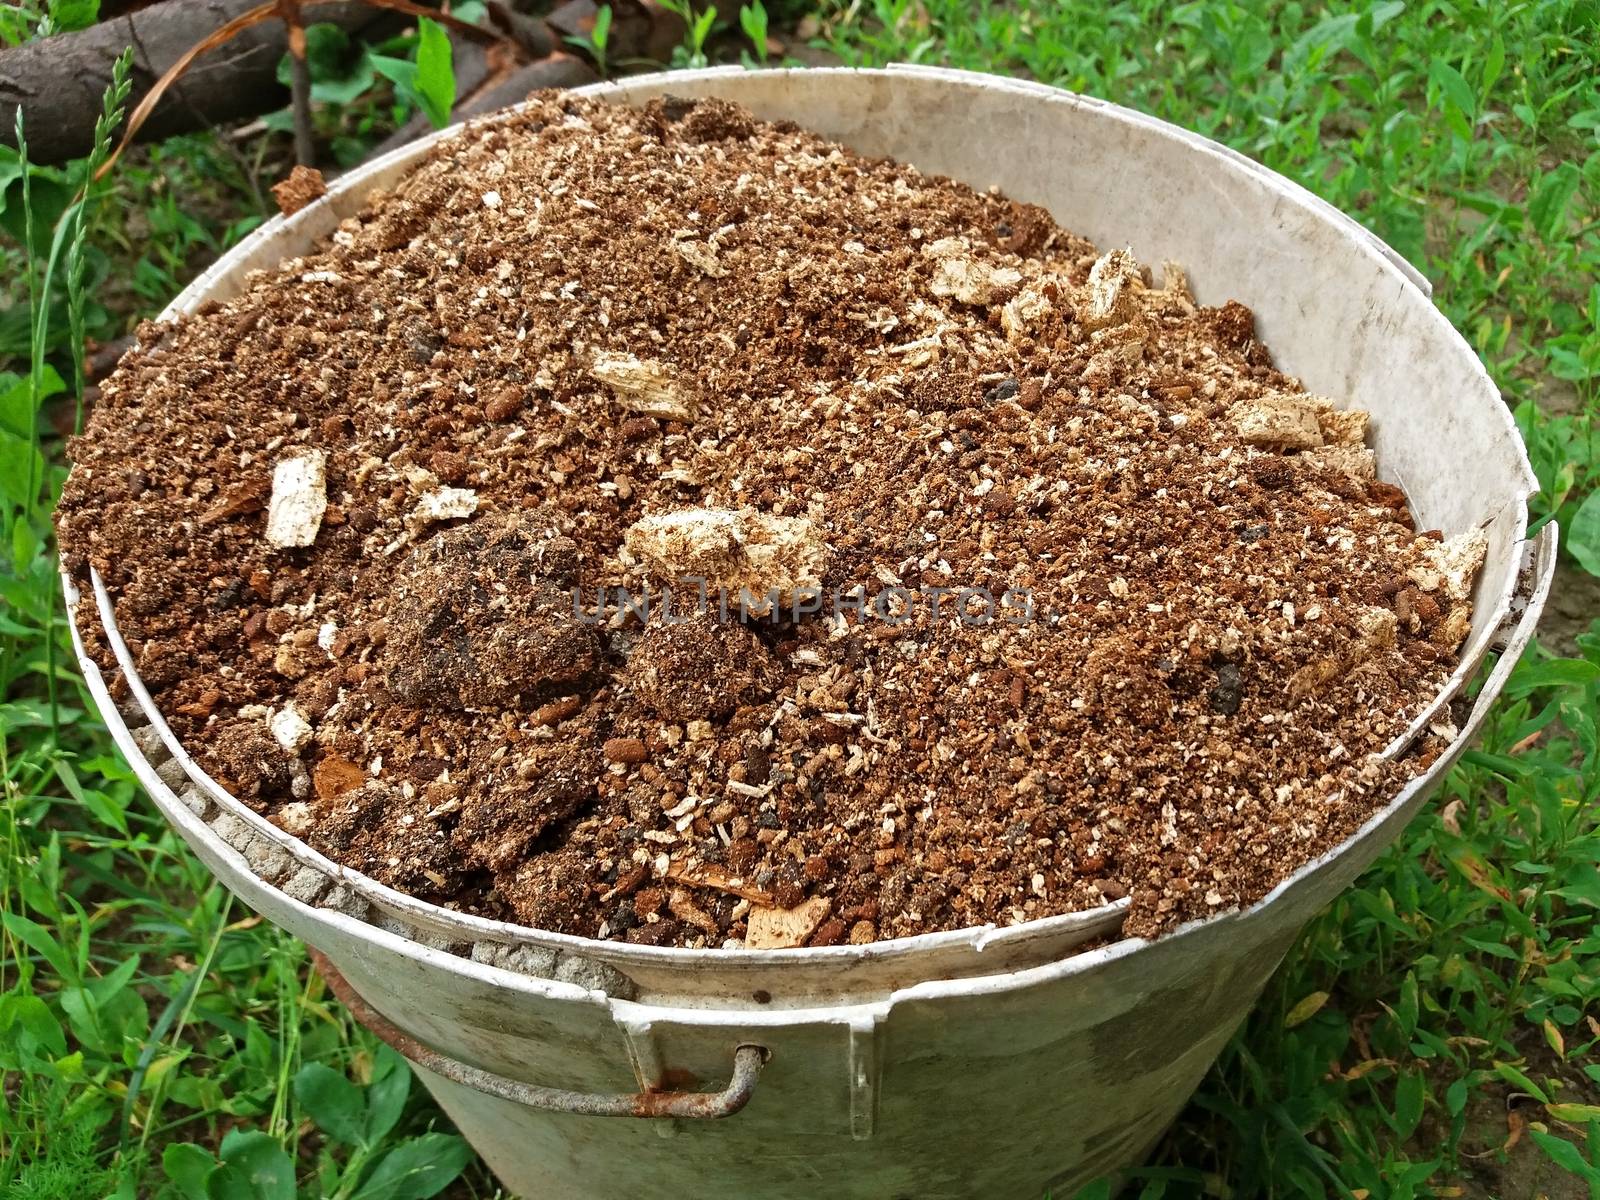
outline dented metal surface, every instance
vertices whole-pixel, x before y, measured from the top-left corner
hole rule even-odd
[[[662,94],[729,96],[765,117],[793,119],[851,145],[1044,205],[1066,226],[1150,261],[1182,262],[1202,303],[1237,298],[1256,310],[1263,335],[1312,391],[1368,412],[1379,471],[1406,486],[1421,524],[1455,536],[1482,530],[1487,562],[1474,591],[1475,619],[1459,672],[1416,729],[1426,726],[1494,650],[1502,654],[1450,748],[1353,836],[1247,909],[1192,924],[1154,942],[1118,938],[1121,905],[1074,917],[857,947],[735,952],[636,947],[554,935],[454,913],[394,892],[324,858],[228,796],[181,751],[139,682],[98,579],[95,597],[135,706],[130,728],[79,646],[88,686],[143,785],[195,852],[251,906],[326,952],[353,989],[416,1045],[504,1080],[552,1080],[607,1097],[675,1091],[685,1079],[722,1080],[737,1046],[767,1046],[774,1052],[745,1108],[729,1121],[616,1121],[545,1110],[423,1068],[422,1079],[511,1191],[546,1197],[652,1196],[811,1198],[822,1180],[839,1197],[1072,1193],[1083,1181],[1140,1159],[1185,1101],[1306,920],[1347,886],[1399,832],[1473,739],[1532,632],[1555,564],[1553,528],[1528,539],[1526,497],[1536,487],[1508,412],[1470,349],[1428,301],[1425,280],[1367,232],[1303,190],[1211,141],[1117,107],[1033,84],[938,69],[865,72],[701,71],[600,86],[593,92],[629,104]],[[430,148],[424,141],[341,179],[324,200],[256,232],[180,295],[168,316],[238,290],[248,270],[270,267],[329,231]]]

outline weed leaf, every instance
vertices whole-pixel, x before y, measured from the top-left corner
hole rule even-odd
[[[1470,119],[1476,111],[1476,96],[1458,69],[1440,60],[1435,60],[1429,66],[1429,78],[1452,109],[1464,119]]]
[[[1528,206],[1529,217],[1540,237],[1549,243],[1558,241],[1566,234],[1568,208],[1582,180],[1581,169],[1574,163],[1568,160],[1555,169],[1544,174],[1533,187]]]
[[[1546,1106],[1546,1112],[1555,1119],[1575,1124],[1585,1123],[1600,1119],[1600,1105],[1576,1103],[1554,1103]]]
[[[400,1144],[380,1161],[352,1200],[428,1200],[450,1184],[472,1158],[472,1152],[465,1140],[457,1136],[434,1132]]]
[[[368,1144],[375,1144],[387,1134],[399,1120],[409,1093],[412,1077],[408,1063],[399,1053],[385,1045],[379,1047],[373,1069],[371,1082],[366,1089],[367,1105],[365,1131]]]
[[[452,64],[452,49],[448,36],[437,22],[424,18],[419,21],[419,42],[416,59],[415,87],[418,98],[431,123],[438,129],[448,124],[456,93],[456,84]]]
[[[30,425],[33,414],[33,400],[31,380],[7,372],[0,375],[0,430],[25,440],[33,437]],[[66,383],[54,367],[47,364],[44,369],[41,400],[65,391]]]
[[[1326,1003],[1329,998],[1329,992],[1319,991],[1310,994],[1294,1005],[1284,1018],[1284,1029],[1293,1028],[1303,1023],[1318,1012]]]
[[[6,931],[40,955],[60,979],[69,983],[76,983],[79,977],[75,965],[66,951],[45,928],[32,920],[18,913],[7,912],[3,914],[3,923]]]
[[[1590,574],[1600,576],[1600,490],[1590,493],[1580,506],[1567,532],[1567,547],[1579,564]]]
[[[1426,1085],[1426,1080],[1421,1071],[1413,1071],[1400,1075],[1396,1083],[1395,1104],[1395,1131],[1398,1138],[1402,1140],[1410,1138],[1420,1124],[1423,1114]]]
[[[320,1063],[305,1064],[294,1079],[294,1094],[302,1108],[330,1138],[347,1145],[362,1145],[366,1140],[365,1107],[360,1089],[340,1072]]]
[[[183,1200],[208,1200],[207,1180],[217,1167],[217,1163],[210,1153],[194,1143],[172,1143],[165,1148],[162,1155],[162,1165],[167,1178],[177,1189]]]
[[[1283,71],[1290,72],[1302,69],[1315,52],[1322,51],[1316,60],[1324,61],[1352,45],[1360,34],[1358,28],[1364,17],[1368,19],[1367,32],[1375,31],[1401,12],[1405,6],[1401,0],[1388,0],[1388,2],[1375,5],[1365,13],[1348,13],[1326,18],[1301,35],[1283,56]]]
[[[1522,662],[1508,684],[1505,693],[1510,698],[1524,697],[1536,691],[1560,687],[1583,687],[1600,679],[1600,663],[1577,659],[1551,659],[1541,662]]]
[[[88,28],[98,22],[100,5],[99,0],[52,0],[50,7],[51,16],[58,31],[74,31]]]
[[[1600,1168],[1589,1162],[1582,1151],[1570,1141],[1533,1128],[1530,1132],[1534,1141],[1554,1163],[1576,1176],[1588,1181],[1592,1195],[1600,1183]]]
[[[274,1137],[260,1131],[233,1130],[224,1137],[221,1146],[222,1166],[208,1178],[207,1184],[210,1200],[296,1200],[296,1188],[293,1162]]]
[[[37,1046],[54,1056],[63,1056],[66,1052],[65,1034],[59,1023],[43,1000],[31,994],[21,993],[0,997],[0,1034],[6,1034],[14,1024]]]
[[[1549,1097],[1545,1091],[1536,1084],[1522,1071],[1510,1064],[1502,1062],[1495,1065],[1496,1072],[1506,1082],[1526,1093],[1542,1103],[1549,1103]]]

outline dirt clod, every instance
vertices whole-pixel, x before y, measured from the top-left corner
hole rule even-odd
[[[554,538],[537,516],[487,517],[437,535],[413,552],[392,581],[382,658],[387,688],[398,702],[412,708],[440,707],[466,709],[503,707],[577,683],[598,664],[594,632],[580,623],[560,569],[550,573],[542,564]]]
[[[757,701],[769,693],[778,673],[767,649],[751,631],[738,624],[704,618],[675,623],[657,623],[646,629],[633,648],[621,680],[643,704],[666,719],[680,721],[725,717],[737,707]]]
[[[327,190],[323,175],[315,168],[297,163],[286,178],[270,187],[281,214],[291,216],[326,194]]]

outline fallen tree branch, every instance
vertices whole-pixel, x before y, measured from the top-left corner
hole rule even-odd
[[[14,145],[16,109],[22,108],[30,154],[34,162],[56,164],[85,155],[91,147],[94,127],[114,61],[128,45],[135,47],[131,103],[136,106],[152,85],[197,42],[253,8],[260,0],[164,0],[135,12],[88,28],[0,50],[0,144]],[[190,71],[163,96],[140,131],[140,140],[156,140],[283,108],[290,93],[277,79],[278,64],[287,50],[287,33],[281,21],[248,27],[230,42],[199,57]],[[305,8],[307,22],[329,22],[352,34],[386,14],[380,9],[352,2],[309,4]]]
[[[242,32],[274,20],[284,25],[290,60],[296,163],[310,168],[314,163],[309,70],[303,0],[266,0],[215,30],[183,54],[150,88],[127,120],[121,141],[94,175],[97,180],[109,172],[166,93],[187,73],[192,64],[206,53],[234,41]],[[409,0],[365,0],[366,4],[416,17],[430,17],[463,35],[490,41],[503,40],[498,34]]]
[[[15,112],[21,107],[32,160],[55,165],[88,153],[112,63],[127,45],[135,48],[134,81],[130,104],[136,112],[154,84],[193,48],[260,5],[262,0],[162,0],[83,30],[0,50],[0,144],[14,145]],[[137,131],[136,141],[151,141],[277,111],[290,102],[290,90],[278,81],[278,65],[289,48],[289,35],[282,20],[267,20],[241,29],[225,43],[198,55],[192,66],[161,95]],[[472,42],[457,38],[458,118],[512,103],[541,86],[577,86],[597,79],[570,41],[591,35],[598,7],[594,0],[568,0],[542,18],[516,11],[517,1],[492,0],[490,39],[497,34],[515,43],[533,60],[528,86],[512,81],[517,68],[490,63]],[[666,61],[685,33],[681,18],[649,0],[612,0],[613,14],[606,55],[612,63],[643,60]],[[329,22],[353,34],[394,14],[360,1],[313,3],[302,4],[303,23]],[[421,135],[429,126],[418,117],[382,145],[388,149]],[[505,99],[467,109],[465,104],[492,81]],[[712,0],[723,19],[736,20],[740,0]]]

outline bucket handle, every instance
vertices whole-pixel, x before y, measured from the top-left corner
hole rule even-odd
[[[321,952],[311,947],[312,961],[335,996],[363,1026],[414,1064],[463,1086],[537,1109],[591,1116],[658,1118],[720,1119],[738,1113],[751,1100],[758,1075],[771,1053],[763,1046],[746,1044],[736,1047],[731,1079],[723,1091],[706,1093],[652,1091],[624,1094],[595,1094],[531,1085],[474,1067],[434,1050],[406,1034],[368,1004]]]

